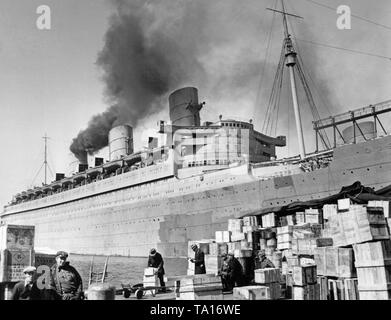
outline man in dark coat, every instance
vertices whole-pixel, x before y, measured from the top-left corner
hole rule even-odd
[[[70,265],[66,260],[69,254],[63,251],[59,251],[56,255],[56,263],[51,269],[51,287],[54,287],[57,294],[57,298],[61,300],[83,300],[83,293],[82,280],[80,275],[75,268]]]
[[[189,261],[195,264],[195,274],[206,274],[206,270],[204,256],[204,252],[202,252],[196,244],[193,244],[191,247],[192,249],[195,253],[194,258],[190,258]]]
[[[11,297],[11,300],[41,300],[41,292],[37,286],[35,279],[36,271],[36,267],[30,266],[22,270],[25,276],[25,280],[19,282],[14,286]]]
[[[274,264],[269,260],[266,256],[265,250],[260,250],[258,254],[258,258],[255,262],[255,269],[262,269],[271,268],[275,268]]]
[[[156,274],[158,277],[160,282],[160,286],[162,287],[161,291],[165,292],[166,291],[164,279],[164,273],[165,275],[164,266],[164,262],[161,254],[156,251],[154,248],[150,250],[150,252],[148,260],[148,267],[156,268],[157,269]]]
[[[235,258],[233,253],[229,253],[228,255],[223,255],[223,259],[221,269],[221,273],[220,271],[223,287],[223,291],[231,291],[236,286],[242,286],[244,282],[243,268],[239,261]]]

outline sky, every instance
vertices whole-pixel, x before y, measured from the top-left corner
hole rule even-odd
[[[158,1],[122,0],[1,0],[0,5],[0,149],[0,206],[7,204],[15,194],[43,181],[42,167],[44,150],[43,135],[48,134],[48,159],[51,172],[67,172],[70,159],[70,146],[74,138],[88,127],[93,116],[101,114],[114,105],[125,106],[121,112],[130,112],[129,121],[134,127],[134,141],[136,151],[146,145],[147,137],[155,134],[158,120],[168,120],[168,94],[183,86],[196,86],[199,90],[199,100],[207,102],[201,113],[201,121],[217,121],[221,113],[224,117],[247,121],[253,118],[256,129],[261,130],[283,39],[281,17],[265,9],[275,7],[276,0],[164,0]],[[320,115],[326,117],[391,99],[391,60],[318,46],[297,40],[297,48],[308,74]],[[364,0],[285,0],[287,11],[299,15],[305,19],[289,18],[289,26],[295,38],[383,56],[391,58],[391,2],[387,0],[368,1]],[[278,151],[279,157],[299,154],[288,79],[285,78],[275,134],[288,136],[288,146]],[[339,30],[336,25],[337,11],[320,6],[316,2],[335,9],[340,5],[349,5],[353,14],[374,22],[370,23],[353,17],[351,30]],[[300,98],[307,151],[314,151],[314,137],[309,110],[300,92]],[[44,4],[51,8],[51,30],[39,30],[36,25],[38,7]],[[144,78],[144,70],[163,78],[156,90],[149,90],[157,82],[151,81],[139,86],[139,80]]]

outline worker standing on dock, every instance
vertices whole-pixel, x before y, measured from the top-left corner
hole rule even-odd
[[[197,244],[193,244],[192,243],[191,248],[195,253],[195,254],[194,258],[190,258],[189,261],[195,264],[195,274],[206,274],[206,270],[204,256],[204,252],[201,251]]]
[[[11,300],[41,300],[41,292],[37,286],[36,279],[35,280],[36,273],[36,269],[34,266],[30,266],[22,270],[25,276],[24,280],[19,282],[14,286],[11,297]]]
[[[165,272],[164,269],[164,262],[161,254],[156,251],[154,248],[150,250],[150,252],[148,260],[148,267],[157,268],[157,270],[156,274],[158,277],[160,281],[160,286],[162,287],[161,292],[166,292],[164,277]]]
[[[265,250],[260,250],[258,253],[258,259],[256,259],[255,263],[255,267],[256,271],[258,269],[275,268],[274,264],[269,260],[266,256]]]
[[[58,296],[58,299],[63,300],[83,300],[83,295],[82,280],[80,275],[76,269],[70,265],[66,260],[69,254],[63,251],[59,251],[56,255],[56,263],[51,269],[51,286],[55,288]]]
[[[233,253],[231,252],[222,256],[223,262],[222,260],[221,273],[220,271],[223,287],[223,291],[231,291],[236,286],[242,286],[244,281],[243,268],[239,261],[235,258]]]

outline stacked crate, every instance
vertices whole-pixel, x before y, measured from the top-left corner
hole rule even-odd
[[[352,245],[357,243],[361,243],[378,240],[386,240],[390,238],[387,222],[384,216],[383,209],[376,207],[366,207],[362,205],[349,205],[349,207],[346,211],[347,203],[346,203],[341,207],[346,210],[335,216],[330,217],[329,221],[330,233],[335,245],[340,247]]]
[[[35,230],[34,226],[8,225],[2,225],[0,228],[0,282],[16,282],[24,280],[23,269],[30,265],[34,265],[35,256],[34,255],[34,240]]]
[[[391,300],[391,243],[390,239],[385,241],[379,241],[361,244],[357,244],[353,246],[356,260],[355,265],[357,269],[358,287],[360,298],[362,300]]]
[[[293,230],[293,226],[288,226],[277,228],[277,249],[280,250],[285,250],[290,249],[292,248]]]
[[[277,226],[276,219],[276,214],[274,213],[270,213],[262,216],[262,227],[265,228],[272,228]]]
[[[356,274],[356,270],[354,264],[354,254],[352,248],[324,247],[318,247],[315,251],[315,262],[317,266],[317,273],[321,276],[317,279],[321,287],[321,300],[358,300],[358,294]]]
[[[273,300],[277,300],[281,298],[281,283],[280,285],[281,277],[281,269],[277,268],[272,268],[274,269],[268,268],[270,269],[259,269],[255,270],[255,274],[254,281],[257,284],[261,285],[261,286],[269,288],[270,299]]]
[[[321,212],[317,209],[306,209],[304,215],[305,213],[305,223],[318,224],[322,224],[323,220]]]
[[[176,300],[223,300],[222,288],[223,289],[221,280],[220,276],[204,274],[205,275],[197,275],[190,277],[185,277],[176,282]]]
[[[323,218],[324,220],[328,220],[331,219],[329,218],[338,214],[338,205],[332,204],[328,204],[323,206]]]
[[[293,300],[320,300],[320,287],[317,281],[317,276],[316,265],[308,265],[304,266],[298,266],[293,268]]]
[[[156,273],[158,269],[156,268],[145,268],[144,271],[143,283],[143,287],[146,288],[151,287],[151,289],[147,291],[146,290],[146,294],[151,293],[149,294],[155,295],[157,290],[152,288],[160,287],[160,282],[158,277],[156,274]]]

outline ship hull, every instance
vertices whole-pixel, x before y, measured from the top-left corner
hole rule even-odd
[[[119,189],[106,191],[98,195],[90,195],[86,193],[84,197],[44,207],[26,207],[22,210],[6,210],[2,215],[2,222],[13,224],[34,225],[36,229],[35,247],[56,250],[67,250],[72,253],[83,254],[137,256],[147,256],[150,248],[154,247],[166,257],[186,257],[188,241],[214,238],[216,231],[227,229],[228,219],[235,218],[267,208],[285,205],[297,201],[303,201],[322,198],[339,192],[342,187],[360,181],[363,185],[379,189],[391,184],[391,135],[363,143],[342,146],[334,150],[334,159],[329,167],[309,172],[286,174],[265,180],[255,169],[251,170],[246,166],[211,174],[183,179],[162,176],[154,182],[130,187],[123,186]]]

